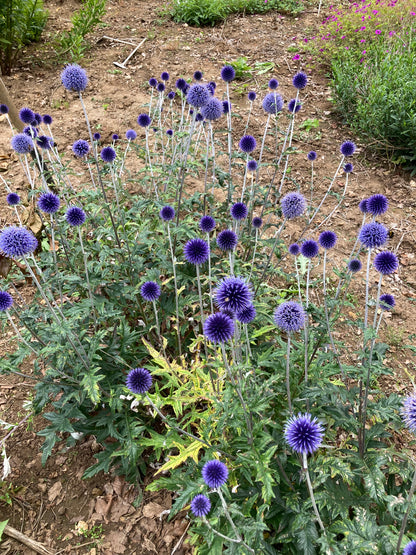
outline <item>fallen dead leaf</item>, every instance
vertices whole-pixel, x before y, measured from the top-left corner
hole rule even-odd
[[[59,496],[62,490],[62,484],[59,480],[58,482],[55,482],[48,492],[48,498],[51,503],[53,503]]]

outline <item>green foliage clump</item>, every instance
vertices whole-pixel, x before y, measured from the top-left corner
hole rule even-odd
[[[48,12],[44,9],[42,0],[0,0],[0,66],[1,70],[4,75],[9,75],[14,64],[22,47],[30,42],[39,40],[48,16]]]

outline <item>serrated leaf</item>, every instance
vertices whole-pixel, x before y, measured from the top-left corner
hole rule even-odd
[[[93,373],[88,373],[90,374],[85,374],[82,380],[80,385],[84,387],[86,391],[88,396],[94,404],[98,404],[101,398],[99,384],[99,382],[105,378],[105,376],[101,374],[97,375]]]
[[[6,520],[1,522],[0,523],[0,540],[1,540],[4,530],[8,522],[8,520]]]
[[[179,455],[175,456],[171,456],[169,461],[162,466],[156,473],[157,474],[163,471],[171,470],[178,467],[183,463],[189,458],[192,458],[198,464],[198,458],[199,452],[204,445],[198,441],[194,441],[189,446],[185,448],[181,445],[177,443],[174,445],[180,450]]]

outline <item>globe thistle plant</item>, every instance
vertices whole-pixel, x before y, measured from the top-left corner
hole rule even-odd
[[[160,287],[156,282],[152,281],[148,281],[143,284],[142,285],[140,289],[140,293],[143,299],[146,301],[152,302],[158,299],[161,293],[161,289]]]
[[[19,118],[23,123],[31,126],[35,119],[35,115],[33,111],[29,108],[25,107],[20,109],[19,114]]]
[[[199,228],[200,226],[201,231],[208,234],[215,229],[216,224],[215,219],[211,216],[207,215],[202,217],[199,223]]]
[[[306,208],[306,201],[302,194],[296,192],[292,192],[284,196],[281,201],[281,207],[283,215],[287,220],[293,219],[300,216],[305,212]]]
[[[211,503],[208,497],[202,494],[198,494],[192,499],[191,504],[191,510],[196,517],[205,517],[210,512],[211,508]]]
[[[10,206],[15,206],[19,204],[21,199],[20,200],[20,196],[16,193],[12,192],[8,194],[6,198],[7,204]]]
[[[186,97],[188,104],[195,108],[201,108],[207,104],[210,99],[210,95],[208,89],[203,85],[199,84],[191,85]]]
[[[305,88],[308,82],[308,80],[307,75],[303,72],[299,72],[294,75],[294,76],[292,80],[292,83],[295,88],[301,90]]]
[[[351,259],[348,263],[348,270],[352,273],[356,273],[360,271],[362,267],[362,264],[360,260],[356,259]]]
[[[90,151],[90,147],[87,141],[80,139],[73,143],[72,148],[72,150],[76,157],[80,158],[84,158],[89,152]]]
[[[38,241],[32,232],[22,227],[10,226],[3,229],[0,233],[0,251],[6,256],[10,258],[20,258],[25,256],[34,252],[38,245]]]
[[[344,157],[348,157],[353,155],[356,149],[356,146],[354,142],[350,141],[346,141],[344,142],[343,142],[340,148],[341,153]]]
[[[114,161],[116,157],[116,151],[110,146],[106,146],[108,147],[105,147],[101,150],[100,155],[101,159],[106,163],[112,164]]]
[[[53,193],[43,193],[39,198],[37,204],[40,210],[48,214],[53,214],[57,212],[60,206],[60,200],[58,196]]]
[[[389,204],[387,199],[384,195],[380,194],[375,194],[367,199],[367,212],[371,214],[376,217],[381,215],[385,213],[388,209]]]
[[[382,310],[388,311],[392,310],[395,306],[396,303],[393,295],[388,293],[380,296],[379,301],[379,305]]]
[[[225,277],[219,284],[215,292],[215,301],[221,310],[230,310],[233,312],[240,312],[251,304],[253,295],[245,280],[241,278],[231,277]]]
[[[20,133],[13,136],[11,140],[11,145],[14,151],[20,154],[28,154],[32,149],[33,151],[34,145],[32,139],[24,133]]]
[[[233,320],[228,316],[222,312],[218,312],[207,317],[203,326],[203,331],[206,338],[213,343],[221,344],[230,340],[234,334],[235,329]]]
[[[80,208],[76,206],[71,206],[67,211],[65,215],[66,220],[71,227],[76,227],[80,226],[84,223],[86,219],[86,215],[84,211]]]
[[[147,369],[143,368],[135,368],[130,371],[127,376],[126,381],[127,388],[134,394],[143,394],[147,392],[150,388],[152,384],[152,377],[150,373]]]
[[[380,274],[384,275],[388,275],[394,273],[398,268],[399,264],[397,256],[393,252],[389,251],[383,251],[378,253],[374,259],[374,267]]]
[[[288,333],[300,331],[304,326],[306,318],[306,314],[302,306],[298,303],[294,301],[286,301],[277,308],[274,314],[274,322],[279,328]]]
[[[13,303],[13,297],[6,291],[0,291],[0,312],[4,312],[8,310],[12,307]]]
[[[75,91],[79,93],[83,92],[86,88],[88,83],[88,79],[86,71],[77,64],[68,64],[64,69],[61,74],[61,80],[63,85],[67,90],[71,91]]]
[[[239,147],[243,152],[247,153],[247,154],[252,152],[256,147],[256,141],[254,137],[250,135],[245,135],[240,139],[239,143]]]
[[[231,207],[230,212],[231,215],[234,220],[240,221],[246,218],[247,218],[248,213],[248,209],[246,205],[245,204],[241,202],[237,202]]]
[[[162,219],[166,222],[173,220],[175,216],[175,212],[174,208],[168,205],[166,205],[160,210],[159,214]]]
[[[216,460],[211,460],[206,463],[203,467],[202,472],[202,476],[204,481],[209,488],[213,489],[217,489],[224,485],[227,481],[229,472],[227,466],[223,462]]]

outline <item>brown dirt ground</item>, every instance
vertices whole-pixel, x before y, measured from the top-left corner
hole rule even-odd
[[[274,13],[247,17],[234,16],[217,28],[198,29],[175,24],[159,15],[164,1],[109,1],[105,24],[91,37],[92,47],[82,64],[88,71],[90,83],[84,97],[95,129],[100,130],[104,144],[108,144],[114,131],[122,135],[128,127],[135,128],[140,106],[147,101],[147,79],[168,69],[173,81],[181,75],[190,76],[196,69],[203,69],[205,80],[217,80],[222,64],[246,55],[249,63],[273,61],[283,97],[288,100],[293,95],[292,76],[299,68],[307,71],[310,81],[302,100],[305,108],[299,114],[299,119],[319,118],[319,129],[297,134],[295,144],[301,151],[292,165],[295,177],[307,191],[310,170],[304,156],[311,149],[318,151],[316,186],[319,194],[338,165],[338,148],[342,141],[353,136],[333,114],[328,81],[323,70],[304,57],[296,63],[288,49],[307,27],[316,24],[316,16],[311,10],[295,19]],[[177,545],[176,555],[190,554],[191,548],[182,540],[190,521],[184,512],[168,523],[164,512],[171,507],[172,496],[167,492],[149,493],[144,488],[152,479],[152,468],[142,485],[130,486],[117,477],[101,474],[88,481],[80,480],[84,470],[94,462],[93,454],[100,448],[91,437],[68,450],[60,446],[43,468],[40,462],[40,439],[35,433],[45,425],[40,417],[29,427],[21,426],[7,442],[12,472],[0,490],[0,521],[8,517],[10,525],[48,546],[53,553],[96,554],[127,553],[141,555],[153,554],[168,555]],[[395,370],[394,377],[383,378],[382,386],[389,391],[409,391],[416,368],[411,353],[403,348],[415,332],[416,273],[415,240],[416,182],[406,175],[368,154],[359,142],[359,151],[354,157],[354,168],[343,210],[332,219],[331,226],[340,236],[340,245],[333,261],[335,265],[350,252],[351,240],[359,228],[361,217],[357,209],[358,201],[379,191],[390,199],[390,209],[383,220],[394,233],[390,243],[392,249],[399,247],[400,271],[387,279],[384,289],[397,297],[397,307],[382,325],[382,337],[392,345],[387,354],[387,364]],[[79,6],[78,2],[46,0],[50,16],[41,42],[27,48],[12,76],[3,78],[17,107],[29,106],[42,113],[52,113],[60,150],[68,151],[75,138],[86,138],[81,122],[79,102],[60,85],[60,69],[50,45],[51,36],[69,27],[70,16]],[[29,398],[33,384],[19,377],[0,376],[0,419],[16,423],[24,416],[23,402]],[[26,186],[16,158],[10,155],[8,128],[4,119],[0,121],[0,173],[21,194]],[[232,103],[247,110],[246,90],[259,91],[273,74],[256,75],[232,95]],[[144,37],[148,39],[124,71],[118,72],[112,62],[123,60],[131,50],[130,46],[104,39],[104,35],[137,43]],[[34,553],[21,544],[5,536],[0,547],[0,555]],[[258,102],[249,131],[258,138],[262,135],[265,120]],[[14,220],[5,203],[5,193],[0,191],[0,227]],[[13,347],[10,333],[0,338],[0,352],[5,353]],[[352,288],[357,299],[361,299],[363,278],[358,278]],[[352,345],[360,340],[353,330],[345,329],[343,333]],[[283,237],[288,242],[296,239],[296,227],[289,228]],[[336,191],[342,190],[343,179],[336,181]],[[30,288],[22,287],[22,295],[31,296]],[[236,138],[243,125],[236,123]],[[11,505],[3,501],[8,491]],[[76,532],[83,526],[88,530],[83,534]],[[350,311],[349,318],[360,316]],[[375,289],[376,276],[371,277]]]

